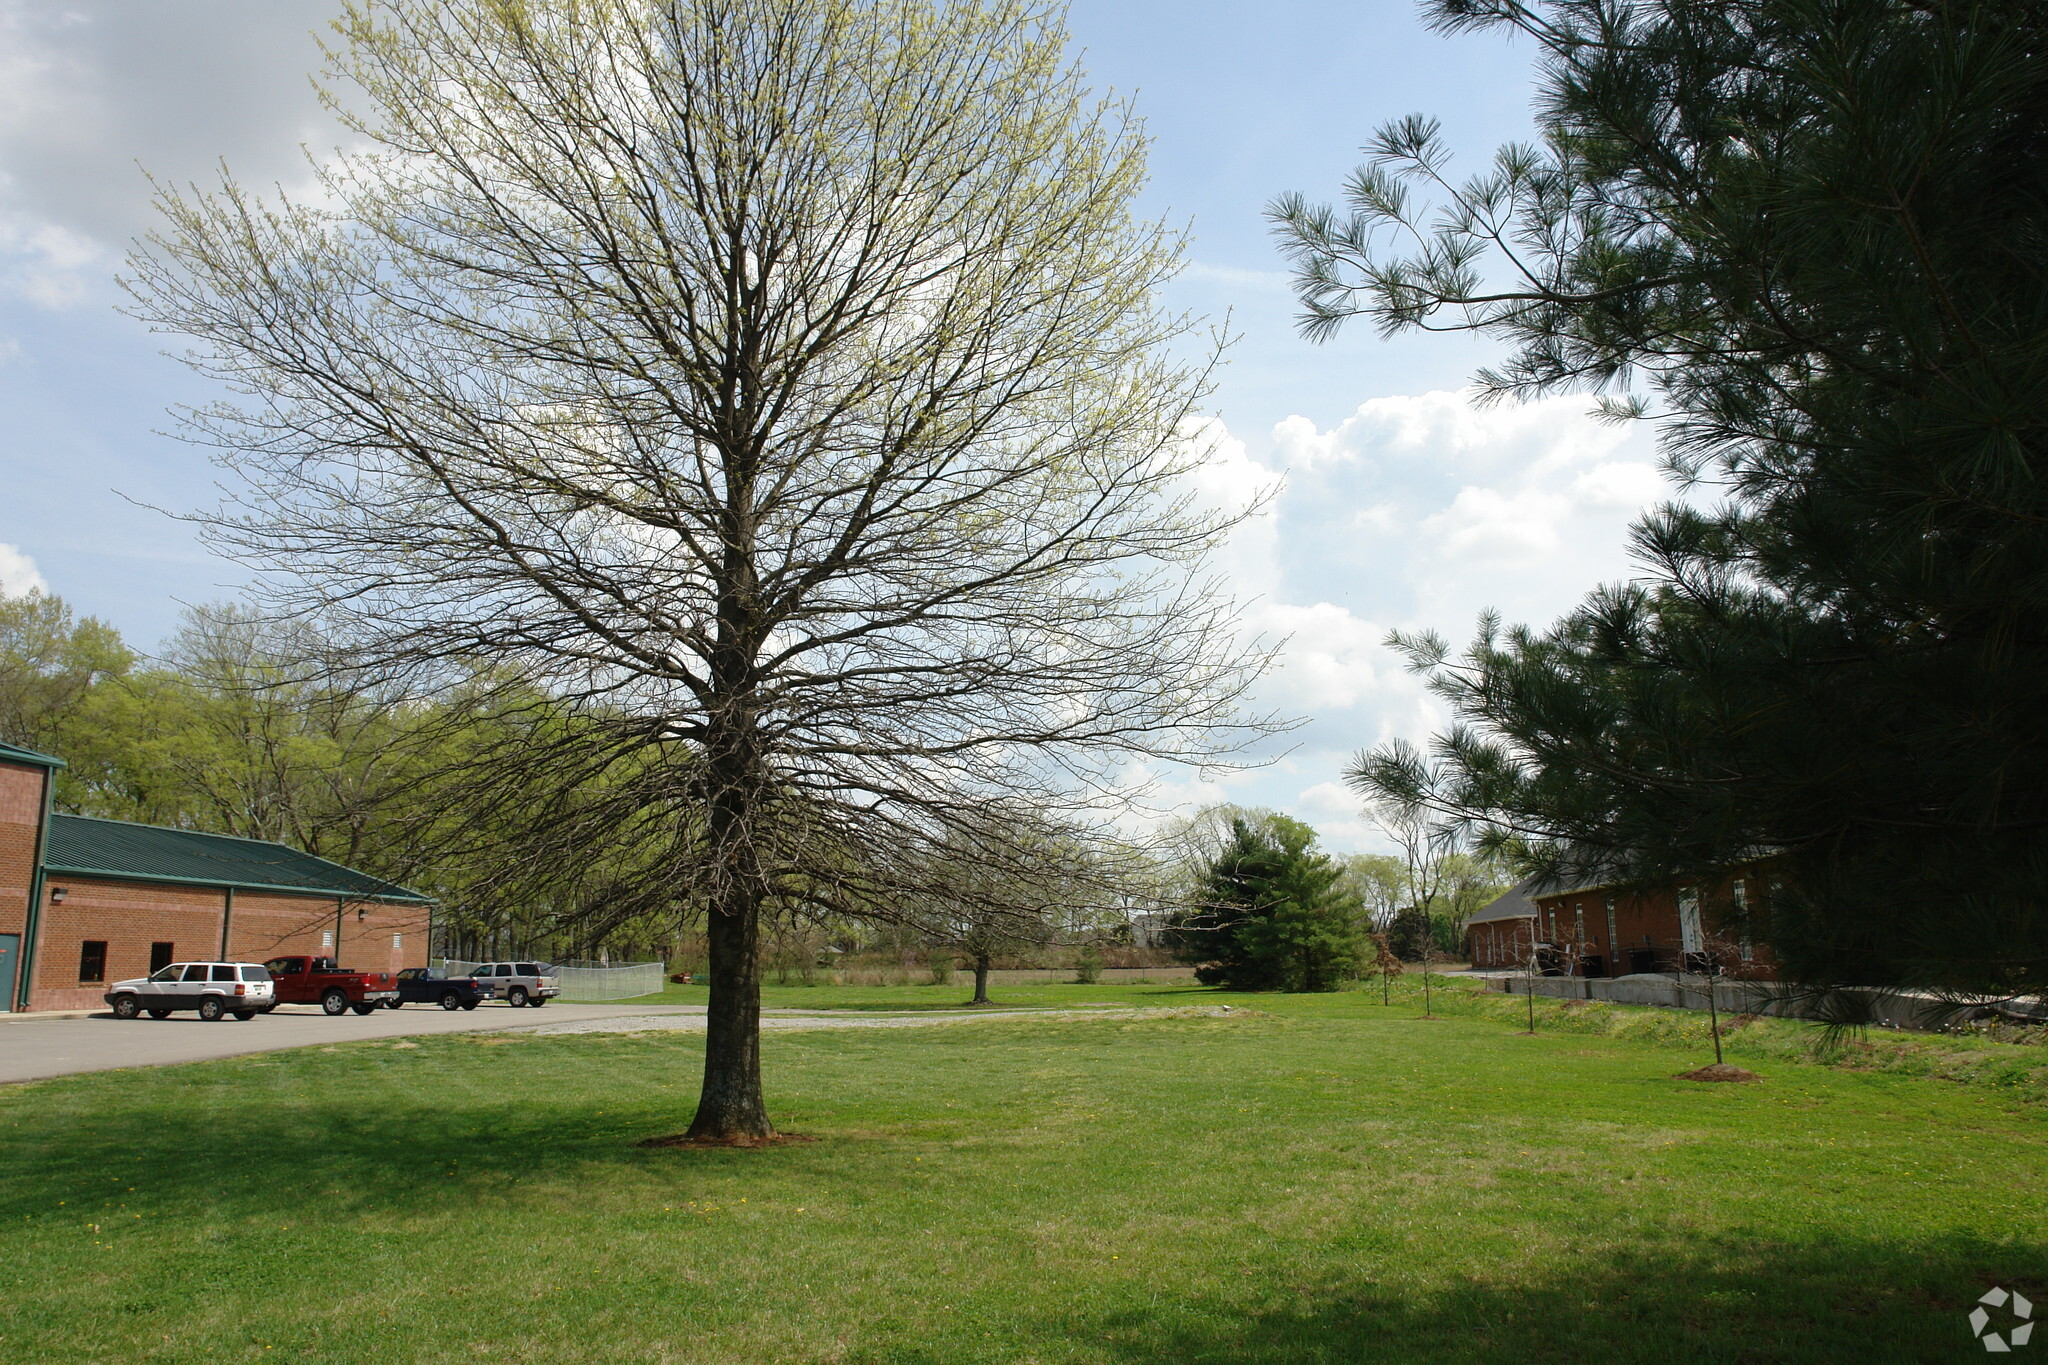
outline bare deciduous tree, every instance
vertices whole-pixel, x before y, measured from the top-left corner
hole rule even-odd
[[[1016,805],[1076,840],[1122,765],[1212,758],[1259,729],[1233,707],[1263,659],[1232,644],[1234,608],[1197,577],[1198,561],[1235,519],[1205,511],[1185,492],[1208,363],[1177,357],[1196,327],[1153,301],[1181,258],[1176,234],[1132,218],[1144,140],[1122,105],[1091,100],[1066,59],[1058,11],[1032,3],[762,0],[363,0],[340,20],[332,73],[360,93],[333,103],[372,149],[319,165],[319,198],[262,200],[237,184],[161,195],[168,224],[132,264],[140,314],[196,340],[195,365],[247,396],[190,418],[241,480],[241,494],[208,523],[215,543],[265,572],[275,609],[322,612],[358,653],[427,675],[458,660],[492,659],[581,708],[674,808],[673,892],[707,908],[711,994],[703,1091],[689,1139],[744,1143],[772,1136],[758,1071],[758,939],[763,907],[800,902],[852,913],[888,912],[885,850],[941,843],[999,851]]]
[[[1365,800],[1368,817],[1398,846],[1405,869],[1406,888],[1418,920],[1425,1018],[1434,1018],[1430,970],[1435,951],[1434,908],[1447,883],[1464,838],[1458,826],[1438,815],[1438,796],[1446,777],[1441,764],[1429,762],[1405,740],[1395,740],[1374,750],[1359,754],[1345,772],[1345,782]]]

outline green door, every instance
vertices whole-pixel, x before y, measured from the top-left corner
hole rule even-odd
[[[9,1012],[15,991],[18,962],[19,934],[0,934],[0,1012]]]

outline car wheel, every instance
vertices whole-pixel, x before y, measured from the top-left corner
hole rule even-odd
[[[139,999],[130,993],[117,996],[111,1003],[112,1010],[116,1018],[130,1020],[137,1018],[141,1011]]]
[[[339,989],[331,989],[322,995],[320,1003],[324,1013],[330,1016],[338,1016],[346,1012],[350,1003],[345,992]]]
[[[458,994],[453,991],[444,991],[439,997],[438,1002],[443,1011],[453,1011],[459,1008],[462,1002]]]
[[[198,1013],[201,1020],[209,1022],[219,1021],[226,1013],[225,1007],[218,997],[208,996],[201,999],[198,1008]]]
[[[363,1002],[351,1006],[358,1016],[367,1016],[373,1013],[379,1006],[374,1002]]]
[[[480,1002],[473,999],[462,1003],[462,1009],[469,1011],[476,1009]]]
[[[170,1009],[152,1007],[146,1011],[153,1019],[161,1019],[169,1017],[172,1012]]]
[[[252,1010],[239,1010],[233,1011],[233,1015],[236,1020],[241,1022],[245,1022],[253,1018],[257,1012]]]
[[[525,1007],[528,1003],[527,993],[523,987],[514,986],[508,991],[507,996],[508,1005],[512,1007]]]

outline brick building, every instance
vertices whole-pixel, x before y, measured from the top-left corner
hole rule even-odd
[[[1767,948],[1721,926],[1732,915],[1755,917],[1767,912],[1767,878],[1754,867],[1734,870],[1715,883],[1640,891],[1592,885],[1560,890],[1535,889],[1529,897],[1537,910],[1536,931],[1543,942],[1553,945],[1557,968],[1570,975],[1603,976],[1672,972],[1704,965],[1703,958],[1710,953],[1723,973],[1750,979],[1771,979],[1776,968]]]
[[[260,961],[285,953],[333,956],[355,970],[385,970],[426,965],[432,900],[413,891],[277,843],[57,813],[50,802],[58,758],[0,743],[0,1011],[98,1008],[107,983],[146,974],[174,960],[209,959]]]
[[[1536,926],[1540,911],[1528,896],[1537,886],[1535,879],[1527,879],[1483,907],[1465,920],[1467,948],[1473,967],[1480,969],[1525,969],[1529,963],[1536,940]]]

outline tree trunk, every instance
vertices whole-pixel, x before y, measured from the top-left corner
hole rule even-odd
[[[977,956],[974,960],[974,994],[969,1004],[974,1005],[985,1005],[992,1004],[987,992],[987,985],[990,968],[990,958],[986,956]]]
[[[706,770],[710,779],[706,811],[712,870],[707,922],[709,992],[704,1070],[698,1110],[685,1136],[694,1141],[744,1143],[774,1136],[762,1093],[759,1047],[761,973],[760,918],[764,894],[758,838],[764,814],[762,768],[751,710],[746,704],[745,671],[754,651],[744,644],[722,645],[716,672],[723,694],[731,699],[705,743]],[[751,572],[737,551],[727,567],[733,578],[751,587]],[[744,627],[721,622],[721,640],[748,638]],[[725,610],[736,617],[745,614],[729,604]]]
[[[759,1045],[760,994],[759,939],[759,908],[746,887],[735,886],[726,907],[715,906],[707,919],[709,997],[704,1068],[699,1106],[685,1138],[713,1142],[744,1142],[770,1138],[775,1132],[766,1113],[761,1081]]]

